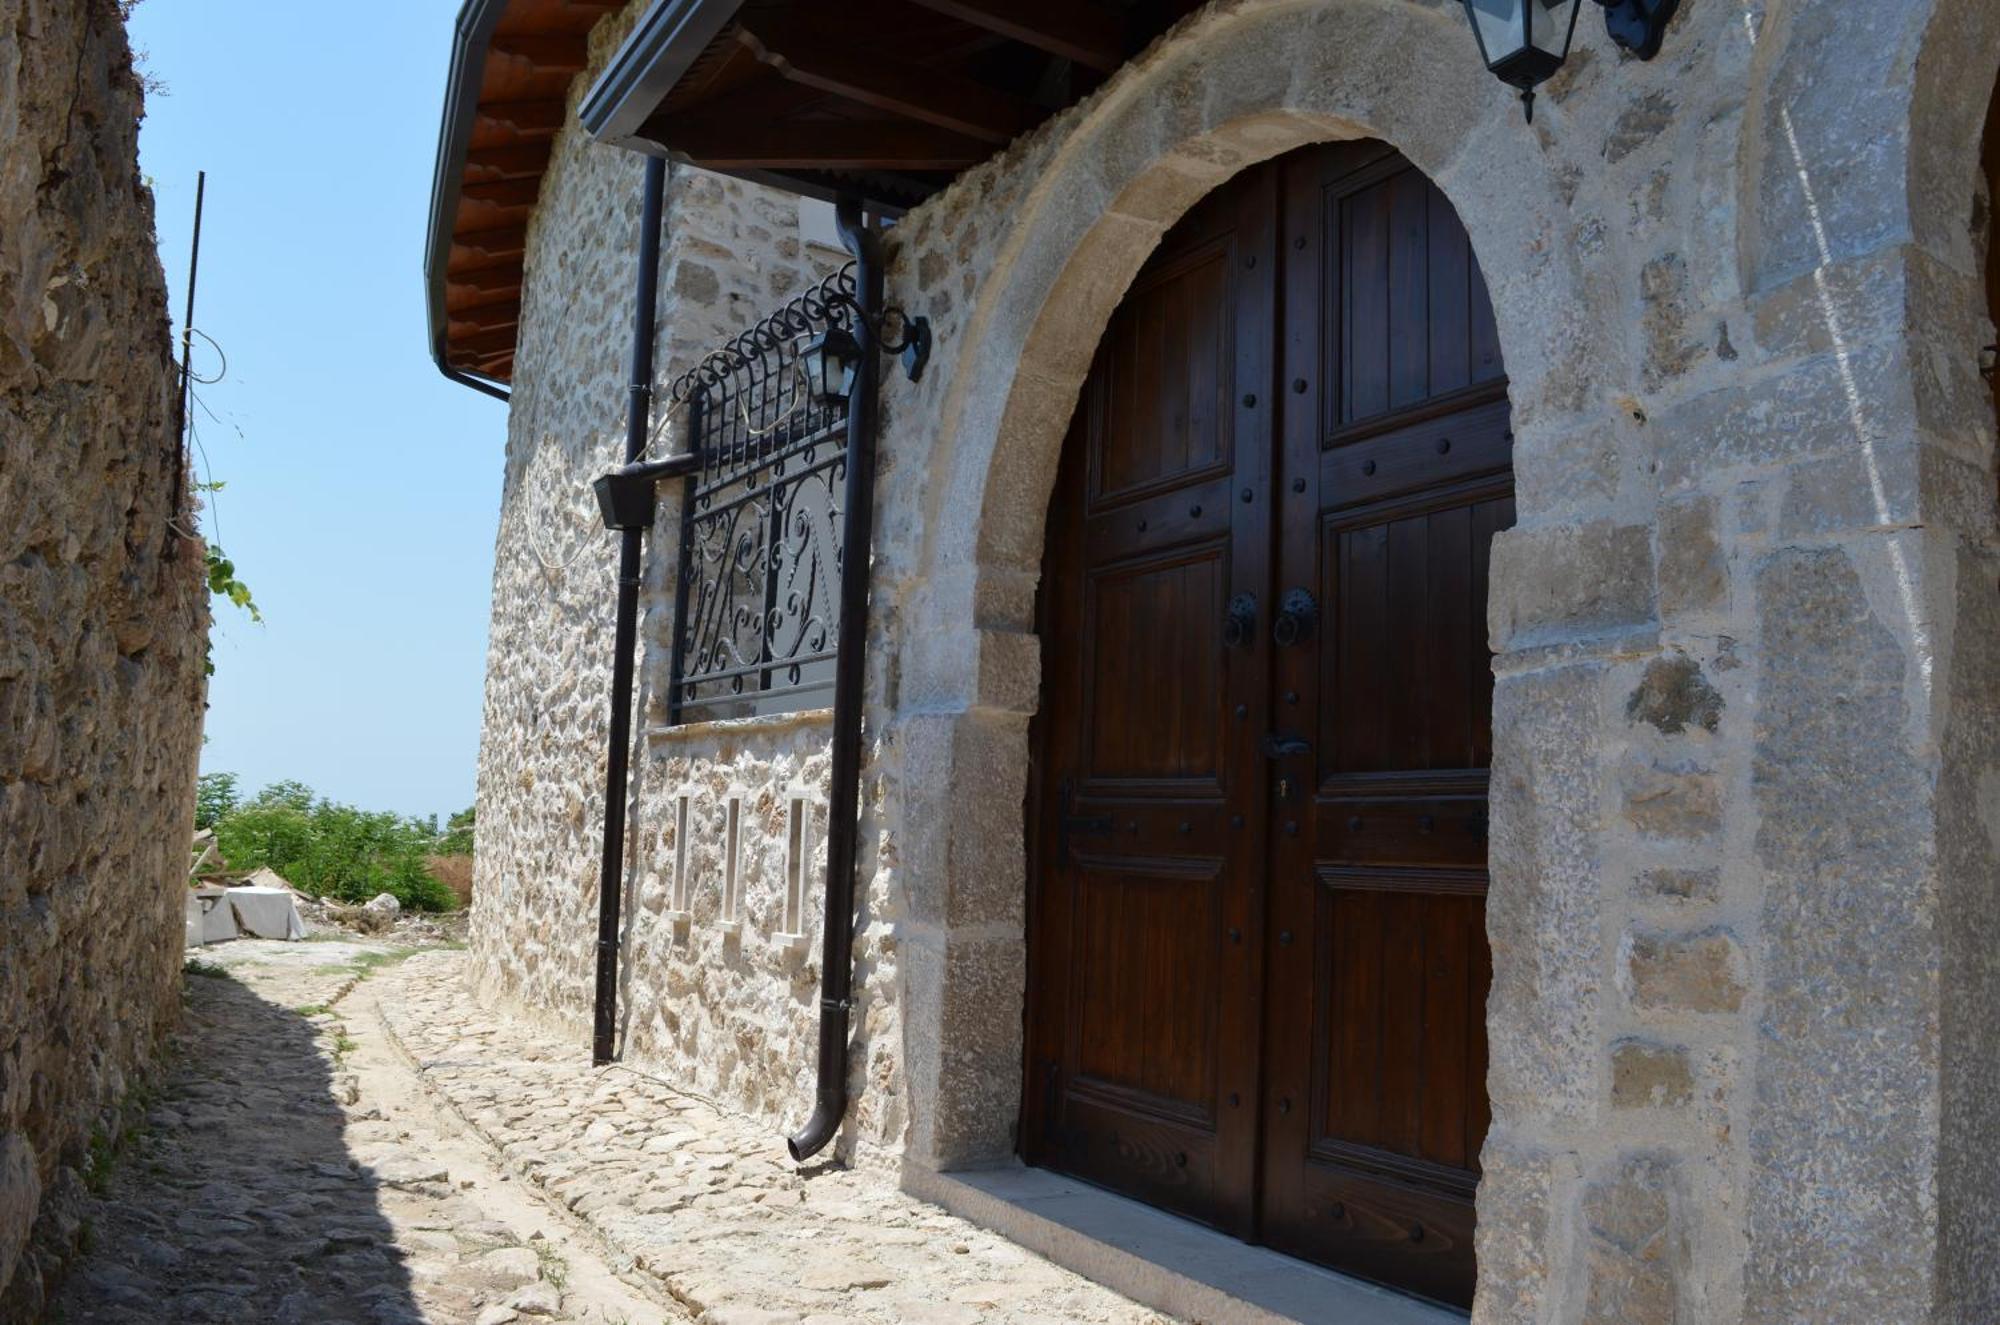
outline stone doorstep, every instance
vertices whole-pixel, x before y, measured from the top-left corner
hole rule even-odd
[[[939,1174],[908,1164],[903,1171],[903,1190],[1152,1309],[1189,1321],[1278,1325],[1463,1325],[1464,1315],[1237,1240],[1159,1210],[1049,1171],[1020,1166]]]

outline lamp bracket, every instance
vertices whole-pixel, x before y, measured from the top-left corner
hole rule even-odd
[[[883,309],[873,328],[875,341],[882,353],[899,356],[909,380],[915,382],[920,381],[931,354],[933,337],[928,317],[911,317],[901,306],[892,304]],[[898,333],[892,339],[885,329],[894,324]]]
[[[1679,0],[1596,0],[1604,8],[1607,31],[1614,44],[1642,60],[1650,60],[1660,53],[1667,28],[1677,12]]]

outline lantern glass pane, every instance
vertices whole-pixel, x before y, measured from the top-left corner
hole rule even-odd
[[[1467,0],[1467,5],[1485,59],[1489,67],[1497,65],[1518,53],[1526,43],[1527,38],[1523,28],[1528,5],[1540,6],[1545,0]]]
[[[1573,33],[1577,12],[1582,0],[1525,0],[1529,13],[1529,45],[1560,60],[1566,57]]]

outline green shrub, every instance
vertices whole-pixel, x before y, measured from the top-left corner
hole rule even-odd
[[[386,891],[411,911],[442,911],[456,908],[455,894],[427,872],[424,857],[435,849],[436,839],[432,825],[390,813],[364,811],[316,797],[302,784],[287,781],[268,787],[251,801],[224,815],[215,826],[220,850],[232,869],[271,868],[305,893],[351,903],[365,902]]]
[[[234,773],[202,774],[198,780],[197,803],[195,825],[198,830],[212,828],[223,818],[238,808],[237,777]]]

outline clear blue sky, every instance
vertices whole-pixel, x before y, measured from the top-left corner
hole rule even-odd
[[[328,8],[262,0],[144,0],[131,21],[132,40],[167,91],[151,98],[141,136],[141,167],[154,184],[162,249],[177,326],[182,308],[196,171],[209,171],[196,323],[227,350],[227,378],[200,391],[221,422],[196,413],[214,476],[228,484],[204,519],[254,592],[267,620],[259,627],[219,602],[203,771],[235,771],[249,790],[286,777],[366,808],[443,815],[473,801],[493,545],[502,471],[506,407],[438,376],[428,357],[421,273],[428,197],[456,0],[380,0]],[[214,356],[197,353],[197,371],[213,372]]]

